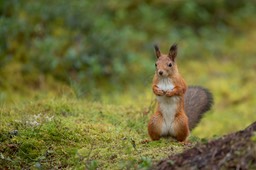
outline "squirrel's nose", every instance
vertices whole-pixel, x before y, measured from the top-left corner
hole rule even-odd
[[[163,71],[159,71],[159,73],[158,71],[159,75],[163,75]]]

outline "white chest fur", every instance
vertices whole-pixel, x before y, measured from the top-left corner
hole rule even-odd
[[[163,78],[165,79],[161,79],[157,85],[159,89],[160,88],[162,90],[166,90],[164,91],[168,90],[172,90],[174,87],[172,80],[168,78]]]
[[[172,135],[174,134],[173,127],[173,121],[174,121],[178,103],[179,101],[179,97],[174,96],[172,97],[161,96],[157,96],[157,99],[159,104],[160,110],[163,116],[163,117],[162,134],[164,136],[168,135]],[[158,81],[160,82],[156,85],[162,90],[172,90],[174,87],[172,80],[171,80],[168,78]]]

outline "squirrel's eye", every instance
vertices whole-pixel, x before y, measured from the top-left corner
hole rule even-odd
[[[170,63],[167,65],[170,67],[172,67],[172,64]]]
[[[155,62],[155,67],[157,67],[157,64]]]

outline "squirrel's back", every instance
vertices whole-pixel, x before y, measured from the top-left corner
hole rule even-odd
[[[213,103],[213,99],[212,95],[207,89],[197,86],[189,86],[185,94],[184,101],[184,109],[186,114],[187,114],[189,122],[189,129],[192,130],[199,122],[202,117],[203,114],[209,110],[210,110]]]

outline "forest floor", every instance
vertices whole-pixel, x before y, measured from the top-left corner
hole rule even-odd
[[[119,106],[115,105],[106,104],[99,102],[92,102],[82,99],[75,99],[70,96],[54,97],[36,96],[33,100],[27,101],[13,105],[2,105],[0,112],[0,169],[88,169],[92,170],[97,169],[147,169],[153,166],[163,169],[192,169],[205,169],[209,167],[211,169],[218,169],[219,167],[230,168],[246,169],[255,167],[256,137],[254,132],[256,129],[256,123],[242,131],[224,136],[219,135],[216,141],[216,136],[211,138],[201,138],[193,134],[189,138],[190,144],[185,146],[172,139],[162,139],[158,141],[144,142],[149,139],[146,128],[150,114],[147,109],[133,105],[128,102]],[[167,160],[163,160],[170,155],[172,155]],[[203,129],[203,125],[199,128]],[[159,164],[156,163],[162,160]]]
[[[146,127],[149,116],[143,112],[143,109],[138,107],[129,105],[125,106],[120,106],[75,99],[71,97],[50,97],[46,99],[38,96],[36,98],[12,105],[3,105],[0,109],[0,169],[103,169],[144,169],[152,166],[153,162],[158,161],[166,157],[170,154],[175,154],[180,153],[187,148],[173,140],[165,139],[148,143],[143,141],[149,140]],[[200,142],[200,138],[190,137],[194,144],[196,141]]]

